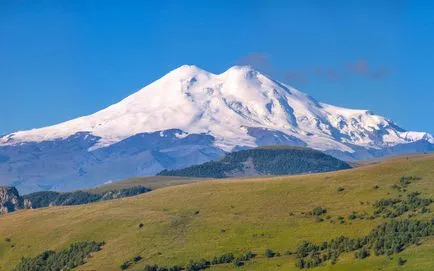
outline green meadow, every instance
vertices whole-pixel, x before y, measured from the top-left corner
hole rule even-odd
[[[120,270],[120,265],[136,256],[142,256],[141,260],[126,270],[142,270],[145,264],[172,265],[185,265],[190,260],[209,259],[230,252],[239,255],[248,251],[255,252],[258,256],[239,268],[231,264],[213,266],[208,270],[299,270],[295,265],[295,257],[284,252],[295,251],[298,244],[304,240],[320,243],[342,235],[349,237],[358,237],[368,234],[376,225],[386,222],[389,218],[361,219],[347,219],[352,212],[372,214],[373,210],[372,204],[379,199],[403,197],[410,192],[419,191],[424,198],[434,198],[434,154],[393,158],[352,169],[328,173],[306,175],[196,181],[191,183],[162,187],[148,193],[133,197],[78,206],[56,207],[21,211],[0,217],[0,270],[10,270],[17,264],[22,256],[35,256],[46,250],[59,250],[74,242],[91,240],[106,243],[100,251],[93,253],[86,263],[75,270]],[[311,270],[434,270],[434,237],[422,239],[421,244],[411,246],[400,253],[389,256],[373,256],[363,259],[355,259],[354,253],[342,254],[333,266],[329,261]],[[393,184],[399,184],[401,176],[416,176],[422,178],[408,185],[405,192],[393,188]],[[433,203],[430,212],[417,213],[410,219],[429,220],[434,218]],[[315,216],[307,214],[316,207],[327,208],[327,213],[321,216],[322,222]],[[279,257],[265,258],[263,253],[268,248],[280,253]],[[404,265],[398,267],[397,260],[399,256],[407,261]],[[344,223],[338,223],[338,216],[344,217]],[[133,179],[128,181],[128,185],[135,185]],[[406,213],[396,219],[408,218]],[[189,181],[181,179],[181,183]]]

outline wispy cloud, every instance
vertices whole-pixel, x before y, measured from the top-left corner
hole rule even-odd
[[[341,79],[341,73],[334,69],[335,68],[317,66],[312,68],[312,74],[323,79],[326,79],[330,81],[337,81]]]
[[[351,62],[350,62],[346,65],[349,72],[355,74],[356,74],[372,79],[380,80],[383,79],[390,74],[390,70],[384,67],[377,67],[375,68],[370,65],[366,59],[362,58],[359,59],[355,61]]]
[[[237,61],[236,62],[237,65],[247,65],[251,66],[256,69],[263,71],[270,71],[272,67],[270,58],[267,54],[259,52],[252,52],[242,57]]]
[[[278,68],[272,63],[270,56],[266,53],[256,52],[252,52],[240,58],[236,63],[238,65],[249,65],[256,69],[269,74],[277,78],[284,79],[290,83],[307,84],[310,82],[317,80],[325,80],[331,82],[339,82],[354,75],[358,75],[370,80],[382,80],[391,74],[391,70],[383,66],[375,67],[369,63],[365,58],[360,58],[350,61],[343,65],[333,67],[321,64],[311,67],[303,68],[291,67],[286,69]]]
[[[304,72],[292,70],[284,72],[282,77],[289,82],[293,82],[298,83],[305,84],[309,83],[309,80],[307,76]]]

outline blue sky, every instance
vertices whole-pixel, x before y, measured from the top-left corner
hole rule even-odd
[[[118,101],[182,64],[193,64],[217,74],[236,64],[249,64],[307,93],[321,101],[351,108],[367,109],[391,119],[404,128],[434,133],[434,5],[423,1],[205,1],[134,1],[20,1],[5,0],[0,3],[0,134],[53,124],[94,112]]]

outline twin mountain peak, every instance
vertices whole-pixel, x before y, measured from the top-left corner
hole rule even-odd
[[[47,127],[14,133],[0,137],[0,184],[13,184],[25,191],[33,191],[48,188],[66,190],[89,186],[100,180],[101,176],[111,180],[140,175],[153,175],[165,169],[176,169],[204,162],[222,157],[227,152],[267,145],[287,145],[308,147],[319,150],[344,160],[353,160],[405,153],[429,151],[434,150],[434,137],[428,133],[407,131],[385,117],[375,115],[369,111],[349,109],[320,102],[308,95],[282,82],[278,81],[247,66],[235,66],[220,74],[213,74],[195,66],[183,65],[117,103],[93,114]]]

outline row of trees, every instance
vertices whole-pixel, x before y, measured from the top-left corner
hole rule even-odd
[[[415,176],[403,176],[400,178],[400,182],[401,186],[405,187],[412,183],[414,181],[418,181],[422,179],[421,177]]]
[[[92,241],[88,242],[80,242],[72,244],[68,247],[58,252],[52,251],[46,251],[37,256],[33,258],[22,258],[13,271],[47,271],[60,270],[65,271],[70,270],[81,265],[85,263],[86,258],[93,252],[99,251],[104,243],[99,243]]]
[[[398,198],[382,199],[375,202],[372,206],[375,208],[374,213],[375,216],[381,215],[385,218],[394,218],[400,216],[405,213],[409,211],[416,211],[418,210],[423,213],[428,211],[427,207],[434,201],[428,198],[421,198],[419,192],[413,192],[409,194],[408,193],[406,201]]]
[[[180,271],[184,269],[178,266],[166,267],[155,265],[146,265],[143,270],[144,271]]]
[[[116,189],[108,191],[101,193],[93,193],[84,191],[80,191],[61,193],[60,192],[48,191],[35,192],[27,195],[24,195],[23,198],[29,200],[31,203],[32,208],[41,208],[51,206],[56,206],[77,205],[86,204],[103,200],[108,200],[125,197],[129,197],[151,191],[150,189],[142,186],[137,186],[135,187],[126,188],[120,189]]]
[[[320,244],[311,243],[306,241],[301,243],[297,248],[296,253],[296,266],[302,269],[315,267],[328,260],[331,260],[333,264],[341,254],[345,252],[355,252],[355,257],[363,259],[370,256],[372,250],[375,255],[390,255],[400,252],[409,246],[420,242],[420,238],[428,236],[434,236],[434,220],[430,222],[423,221],[407,220],[397,221],[394,220],[380,225],[373,229],[370,234],[361,238],[354,239],[342,236]]]
[[[215,265],[223,264],[227,264],[231,263],[238,267],[244,265],[246,261],[248,261],[257,255],[250,251],[237,257],[234,256],[233,253],[227,253],[217,257],[215,257],[211,260],[202,259],[194,261],[192,259],[185,267],[176,265],[171,267],[160,266],[156,265],[146,265],[143,270],[146,271],[178,271],[182,270],[191,271],[198,271],[203,270]],[[134,261],[132,260],[126,262],[121,265],[121,269],[126,269],[132,265]]]

